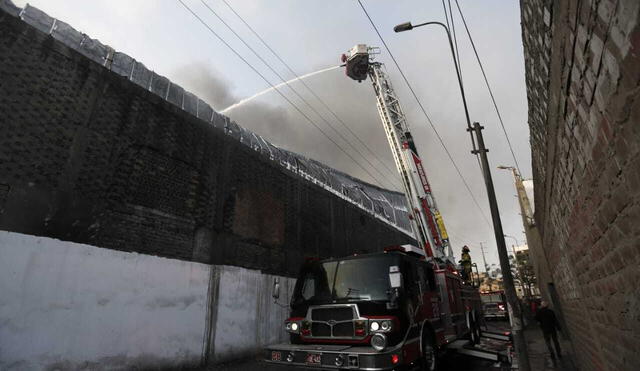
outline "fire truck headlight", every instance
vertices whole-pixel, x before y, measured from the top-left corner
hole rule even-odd
[[[287,320],[287,322],[285,322],[285,328],[287,332],[294,333],[296,334],[300,332],[300,327],[301,327],[299,322],[295,320]]]
[[[387,339],[385,335],[378,333],[374,335],[373,335],[371,339],[371,344],[374,349],[375,350],[379,352],[385,349],[385,348],[387,344]]]
[[[378,331],[380,327],[380,324],[378,322],[374,321],[370,323],[370,330],[373,331]]]
[[[386,331],[390,331],[392,326],[390,321],[389,321],[386,320],[381,323],[381,329],[386,332]]]

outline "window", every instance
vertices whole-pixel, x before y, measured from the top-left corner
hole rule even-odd
[[[301,292],[302,297],[306,300],[308,300],[313,297],[315,296],[315,286],[316,284],[315,279],[312,275],[308,275],[304,280],[303,285]]]
[[[389,278],[389,267],[399,264],[397,257],[382,255],[352,259],[346,259],[337,261],[317,262],[304,267],[294,291],[294,303],[312,302],[319,303],[331,300],[344,301],[368,300],[383,301],[389,300],[390,285]],[[405,283],[411,282],[405,279]]]

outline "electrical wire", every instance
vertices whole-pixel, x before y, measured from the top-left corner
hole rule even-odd
[[[177,1],[203,25],[221,42],[266,82],[284,99],[310,123],[337,147],[342,152],[348,157],[366,173],[373,179],[375,179],[379,184],[383,184],[378,178],[374,176],[347,152],[332,138],[323,130],[306,114],[302,110],[277,88],[259,71],[252,65],[218,34],[199,16],[188,6],[181,0]]]
[[[481,71],[495,109],[501,126],[509,147],[512,156],[519,174],[522,174],[516,157],[511,143],[504,124],[502,117],[498,108],[495,98],[484,69],[471,34],[460,6],[457,0],[455,2],[462,20],[467,34],[468,36]]]
[[[455,62],[457,65],[457,69],[460,80],[460,83],[463,87],[464,85],[462,70],[462,66],[460,62],[459,51],[456,32],[455,31],[455,23],[454,18],[452,12],[451,4],[451,0],[447,0],[448,6],[448,10],[445,1],[446,0],[442,0],[443,8],[445,16],[447,23],[447,27],[452,29],[455,53]],[[483,169],[479,154],[477,152],[475,155],[477,162],[479,168],[482,174]],[[472,144],[474,142],[473,135],[471,135]],[[449,17],[451,21],[451,24],[449,24]],[[473,145],[475,149],[475,144],[473,144]]]
[[[321,104],[338,122],[350,132],[352,136],[356,138],[361,145],[387,170],[392,174],[396,174],[398,171],[393,170],[386,165],[367,144],[363,142],[357,134],[353,132],[349,126],[340,118],[312,88],[308,86],[304,80],[301,80],[299,76],[261,36],[253,27],[249,25],[241,15],[236,12],[236,10],[225,0],[221,0],[241,21],[260,41],[298,80]],[[399,179],[395,178],[393,179],[399,181]]]
[[[285,78],[279,73],[253,48],[214,10],[203,0],[200,0],[202,4],[242,42],[257,58],[289,88],[298,98],[343,140],[352,148],[377,172],[386,180],[387,180],[392,187],[394,186],[393,182],[388,179],[386,175],[379,170],[372,164],[370,160],[327,120],[295,89],[291,86]],[[383,184],[376,177],[375,179],[381,184]]]
[[[449,19],[446,5],[445,0],[442,0],[442,3],[444,11],[445,19],[448,30],[450,27]]]
[[[405,83],[411,92],[432,129],[436,135],[437,138],[461,179],[465,187],[484,220],[489,227],[491,224],[482,210],[477,200],[473,194],[468,183],[462,174],[459,168],[434,125],[431,119],[405,75],[394,56],[375,24],[362,3],[361,0],[357,0],[359,4],[375,31],[394,63],[401,75]]]
[[[460,58],[458,45],[455,27],[455,23],[451,5],[451,0],[448,0],[449,14],[449,15],[451,22],[451,28],[452,30],[455,49],[456,54],[456,58],[458,66],[459,73],[461,81],[463,81],[463,78],[462,67],[460,62]],[[445,7],[445,15],[446,13],[447,9]],[[465,84],[462,82],[463,86]]]

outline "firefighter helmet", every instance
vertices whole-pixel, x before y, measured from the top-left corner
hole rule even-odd
[[[470,250],[468,246],[464,245],[462,249],[463,252],[469,252]]]

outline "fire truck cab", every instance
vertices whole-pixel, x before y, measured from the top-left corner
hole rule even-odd
[[[323,260],[309,260],[301,267],[290,305],[290,318],[282,325],[290,335],[290,343],[268,346],[264,352],[264,359],[268,362],[288,365],[343,369],[392,370],[419,363],[427,370],[435,370],[439,350],[454,341],[465,337],[476,343],[479,338],[480,299],[477,288],[463,282],[456,270],[436,260],[426,260],[422,249],[405,245],[387,249],[383,252]]]

